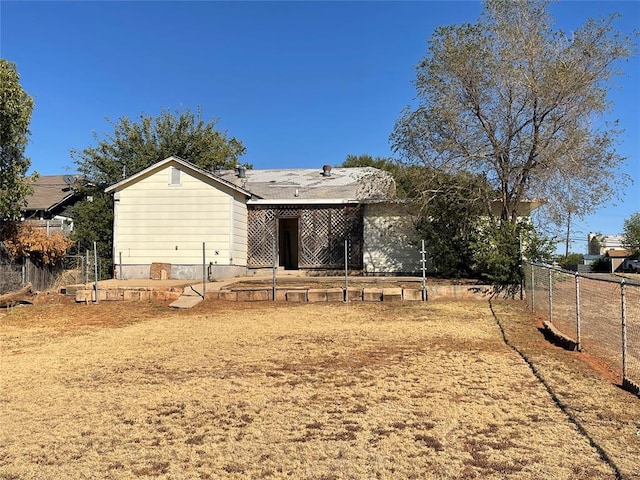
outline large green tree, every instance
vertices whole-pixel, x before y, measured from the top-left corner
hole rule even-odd
[[[20,77],[15,64],[4,59],[0,59],[0,222],[19,218],[21,211],[26,204],[25,198],[32,191],[26,174],[31,162],[24,154],[30,132],[29,127],[34,103],[32,98],[25,92],[20,83]]]
[[[633,257],[640,258],[640,211],[633,213],[627,220],[626,218],[623,224],[623,245],[632,252]]]
[[[626,176],[613,173],[624,160],[614,149],[619,130],[598,120],[611,110],[607,95],[612,77],[621,73],[618,62],[635,53],[633,39],[622,35],[612,27],[615,16],[600,20],[589,20],[581,27],[569,34],[553,28],[546,1],[487,0],[483,14],[477,23],[438,27],[430,40],[428,53],[416,68],[417,108],[407,108],[397,122],[392,137],[393,148],[406,161],[452,172],[465,171],[483,175],[496,191],[500,209],[497,215],[502,221],[517,222],[519,202],[531,198],[544,198],[559,211],[569,211],[575,215],[585,214],[612,197],[616,191],[615,181],[626,182]]]
[[[172,155],[180,157],[204,169],[233,168],[245,152],[242,142],[216,129],[217,119],[205,121],[199,108],[196,113],[189,110],[175,111],[163,109],[157,118],[142,114],[135,122],[124,116],[117,122],[109,121],[114,131],[101,137],[95,136],[97,144],[80,151],[72,150],[72,156],[83,179],[83,184],[80,188],[86,199],[74,206],[68,214],[74,218],[76,225],[74,237],[81,249],[90,248],[93,241],[97,242],[100,257],[111,257],[113,212],[112,198],[103,193],[106,187],[137,173],[157,162]]]

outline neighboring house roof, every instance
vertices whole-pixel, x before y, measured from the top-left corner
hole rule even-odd
[[[26,212],[33,212],[37,211],[50,212],[59,207],[63,206],[74,198],[76,194],[72,188],[72,184],[75,180],[75,176],[65,175],[40,175],[32,184],[33,190],[32,194],[27,197],[27,205],[25,209]]]
[[[110,193],[119,191],[136,182],[149,173],[163,168],[171,164],[176,165],[185,170],[202,175],[216,182],[240,193],[250,198],[253,195],[249,191],[239,186],[220,177],[220,176],[205,170],[185,160],[175,156],[170,156],[129,177],[128,177],[117,183],[106,188],[104,192]]]
[[[627,250],[623,249],[611,249],[606,251],[605,256],[612,258],[625,258],[629,256],[632,253]]]
[[[515,209],[516,215],[519,217],[526,217],[530,216],[532,212],[538,208],[546,203],[544,200],[532,199],[526,199],[518,202],[518,203]],[[492,214],[496,217],[500,217],[502,210],[503,204],[501,200],[493,200],[491,203],[491,210]]]
[[[309,200],[317,202],[322,200],[329,201],[358,201],[391,199],[395,197],[395,182],[389,173],[373,167],[329,168],[323,169],[290,169],[246,170],[244,179],[240,177],[237,171],[225,170],[217,173],[221,178],[242,186],[264,200],[260,200],[256,203],[269,203],[269,201],[289,201],[293,203],[303,203]]]

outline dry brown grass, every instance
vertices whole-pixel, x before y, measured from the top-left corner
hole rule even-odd
[[[415,478],[614,479],[616,473],[562,411],[522,358],[504,343],[487,302],[412,304],[249,304],[206,301],[190,311],[172,311],[161,305],[110,303],[95,305],[61,304],[55,301],[12,311],[0,319],[1,360],[0,365],[0,479],[107,478],[190,478],[403,479]],[[543,357],[544,347],[532,346],[559,383],[574,374],[566,351]],[[576,391],[601,399],[599,391],[617,390],[596,374]],[[624,472],[633,472],[640,457],[640,443],[629,435]],[[518,337],[532,324],[516,324],[517,313],[506,303],[502,315]],[[620,413],[601,403],[593,408],[607,421],[607,433]],[[625,415],[638,411],[636,398],[620,391],[620,402],[630,402]],[[623,436],[628,434],[630,425],[616,425]],[[567,357],[569,367],[553,368]]]

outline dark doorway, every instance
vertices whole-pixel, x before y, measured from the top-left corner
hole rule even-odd
[[[282,266],[286,269],[298,269],[298,252],[298,218],[280,218],[279,223],[279,265]]]

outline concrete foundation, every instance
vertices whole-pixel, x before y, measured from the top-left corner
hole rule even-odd
[[[201,280],[203,277],[203,269],[201,264],[197,265],[165,264],[167,268],[156,268],[152,271],[151,265],[121,265],[115,264],[114,271],[115,278],[120,280],[143,279],[147,279],[152,278],[152,274],[157,279],[165,279],[160,277],[163,271],[167,279],[186,280]],[[247,268],[242,266],[209,264],[205,266],[205,278],[209,281],[213,281],[219,279],[229,279],[247,275]]]
[[[307,290],[288,290],[286,293],[286,300],[290,302],[304,302],[308,301],[307,294]]]
[[[382,297],[383,301],[387,302],[391,302],[393,301],[398,302],[402,302],[403,298],[403,288],[384,288],[382,292]]]
[[[362,301],[363,299],[363,290],[362,288],[352,287],[348,287],[346,294],[346,300],[349,302],[358,301]]]
[[[378,302],[382,301],[383,288],[363,288],[362,291],[362,297],[363,301],[371,301]]]
[[[423,293],[421,289],[404,289],[403,292],[403,301],[422,301],[423,299]]]

